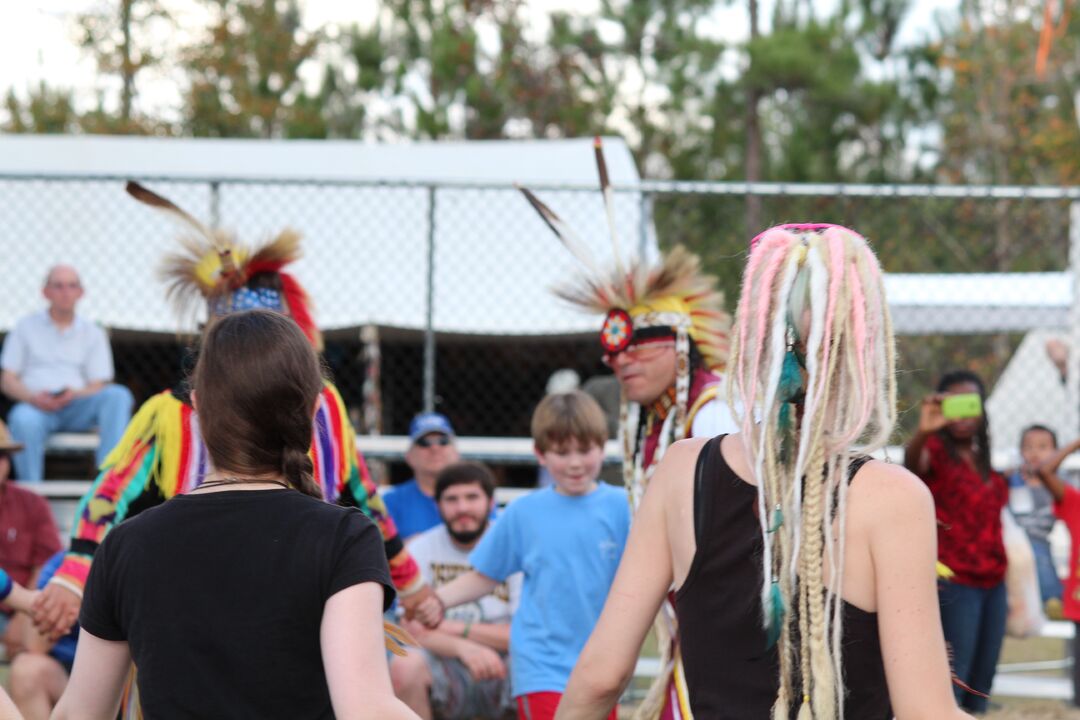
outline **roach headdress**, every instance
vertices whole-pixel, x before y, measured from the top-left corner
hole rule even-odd
[[[182,224],[187,232],[179,238],[181,250],[164,257],[159,273],[167,285],[167,295],[180,315],[184,318],[195,313],[201,300],[206,300],[209,316],[215,316],[255,308],[268,308],[287,315],[294,319],[316,349],[322,349],[322,337],[314,322],[309,295],[292,274],[283,269],[300,257],[300,234],[287,228],[267,243],[257,247],[240,244],[231,234],[208,228],[174,203],[135,182],[127,182],[126,191],[137,200],[161,211]]]

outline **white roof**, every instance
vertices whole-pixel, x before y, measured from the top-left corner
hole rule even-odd
[[[275,141],[66,136],[0,136],[0,185],[10,200],[0,204],[0,226],[9,229],[4,245],[12,259],[0,311],[0,331],[41,304],[39,292],[46,267],[60,260],[78,267],[88,291],[79,311],[112,328],[171,333],[179,329],[154,272],[162,254],[175,248],[176,227],[168,219],[133,201],[123,191],[123,178],[170,178],[145,183],[207,222],[211,213],[211,188],[195,179],[220,178],[219,224],[249,242],[261,241],[288,225],[303,232],[305,256],[293,269],[315,300],[317,321],[325,330],[370,324],[411,329],[424,328],[429,206],[429,192],[422,182],[487,184],[486,188],[440,187],[435,203],[435,326],[438,331],[499,335],[595,332],[599,321],[554,299],[548,288],[567,278],[578,266],[511,184],[597,186],[592,140],[458,142],[379,145],[345,141]],[[578,232],[602,264],[610,263],[611,247],[600,192],[537,191]],[[620,192],[615,195],[616,217],[624,253],[643,245],[650,258],[657,254],[651,222],[642,227],[640,195]],[[635,186],[639,179],[631,153],[621,138],[604,141],[611,181],[618,186]],[[11,178],[27,176],[99,177],[62,182]]]
[[[1051,330],[1037,330],[1027,334],[1010,359],[987,400],[987,414],[990,419],[991,446],[995,451],[995,456],[1004,451],[1008,460],[1004,462],[994,462],[997,467],[1016,467],[1019,463],[1018,448],[1022,429],[1033,424],[1046,425],[1057,432],[1061,442],[1068,442],[1075,433],[1075,416],[1068,406],[1066,388],[1057,369],[1048,358],[1045,348],[1049,340],[1056,339],[1068,342],[1068,338]]]
[[[1072,280],[1068,272],[1052,273],[886,274],[885,285],[896,332],[903,334],[969,334],[999,332],[1022,332],[1038,328],[1061,328],[1066,326],[1073,294]]]
[[[139,178],[205,221],[211,220],[212,193],[207,179],[221,180],[217,209],[220,224],[248,242],[260,242],[288,225],[304,233],[305,256],[294,269],[315,300],[317,321],[325,330],[371,325],[411,329],[424,328],[429,202],[425,181],[448,185],[437,191],[435,213],[435,328],[441,332],[506,335],[596,332],[600,321],[556,300],[548,291],[578,268],[511,184],[596,187],[592,140],[446,142],[382,145],[351,141],[285,141],[0,135],[0,227],[5,228],[5,292],[0,307],[0,332],[40,305],[40,286],[47,266],[62,260],[78,266],[88,291],[79,311],[109,327],[170,334],[179,328],[154,272],[162,254],[175,248],[176,226],[128,197],[122,188],[124,178]],[[1072,295],[1071,279],[1066,273],[886,275],[886,287],[897,332],[908,334],[996,332],[1065,326]],[[602,264],[610,263],[611,244],[599,193],[543,190],[537,193],[574,227]],[[642,247],[651,258],[657,254],[656,233],[637,192],[615,194],[617,224],[624,252]],[[623,140],[609,137],[604,147],[613,184],[633,188],[640,181],[630,152]]]

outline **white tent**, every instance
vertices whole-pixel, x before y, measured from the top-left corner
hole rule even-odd
[[[352,141],[276,141],[74,136],[0,136],[0,214],[7,285],[0,306],[0,333],[40,302],[38,292],[46,267],[61,260],[77,265],[89,290],[81,310],[111,328],[172,334],[178,327],[153,271],[164,252],[173,249],[177,229],[168,221],[128,198],[122,189],[124,178],[139,178],[208,222],[215,214],[219,224],[248,241],[260,241],[289,224],[304,233],[306,255],[295,270],[315,298],[319,325],[331,330],[369,325],[416,330],[426,326],[427,266],[430,220],[434,218],[434,325],[435,331],[487,335],[569,334],[595,331],[599,321],[558,302],[548,291],[577,267],[511,184],[592,188],[597,185],[591,140],[449,142],[378,145]],[[907,334],[1012,332],[1065,325],[1072,296],[1071,277],[1064,273],[888,275],[886,285],[897,332]],[[624,251],[643,249],[652,258],[657,252],[656,234],[637,186],[640,181],[630,152],[623,140],[609,137],[604,145],[613,184],[630,190],[616,194],[616,220]],[[538,193],[573,226],[604,265],[611,259],[611,245],[599,193],[549,189]],[[433,208],[427,182],[439,185]]]
[[[440,332],[508,335],[595,332],[598,319],[581,314],[553,297],[548,289],[573,271],[577,265],[511,184],[595,187],[597,182],[591,140],[462,142],[377,145],[345,141],[276,141],[173,139],[120,137],[0,136],[0,227],[5,228],[6,286],[0,309],[0,332],[40,303],[38,291],[46,268],[60,259],[78,266],[88,291],[81,310],[108,327],[170,334],[178,328],[153,271],[164,252],[173,249],[177,229],[170,221],[131,200],[123,191],[123,179],[138,178],[206,221],[216,212],[221,227],[238,230],[242,240],[259,241],[289,225],[304,233],[305,256],[294,269],[315,299],[318,323],[327,330],[373,324],[414,330],[425,327],[429,221],[434,217],[434,328]],[[537,193],[574,226],[602,264],[611,261],[611,242],[599,193],[541,190]],[[656,238],[637,192],[618,192],[614,203],[623,250],[656,255]],[[632,187],[640,181],[630,151],[620,138],[604,142],[610,175],[615,186]],[[439,184],[433,211],[427,183]]]
[[[1067,324],[1073,292],[1071,276],[1066,272],[1047,273],[887,274],[884,280],[896,332],[903,334],[971,334],[1026,331],[1041,328],[1064,328]]]
[[[1076,431],[1070,424],[1075,422],[1074,410],[1069,407],[1068,393],[1057,369],[1048,358],[1045,346],[1050,339],[1066,340],[1063,333],[1043,329],[1028,333],[1010,359],[987,401],[987,414],[991,421],[991,444],[999,466],[1016,466],[1019,462],[1018,450],[1021,430],[1033,424],[1045,425],[1057,432],[1062,443],[1071,441]]]

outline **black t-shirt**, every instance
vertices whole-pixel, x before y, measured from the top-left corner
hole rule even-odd
[[[127,641],[138,672],[138,684],[144,714],[149,718],[333,718],[321,655],[319,631],[326,600],[339,590],[367,581],[384,585],[384,609],[392,603],[394,592],[378,528],[357,509],[330,505],[292,490],[240,490],[179,496],[114,527],[94,556],[79,619],[83,630],[106,640]]]

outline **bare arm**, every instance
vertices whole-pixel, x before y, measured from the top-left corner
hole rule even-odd
[[[35,394],[28,389],[15,372],[8,370],[3,370],[0,374],[0,390],[14,402],[31,402]]]
[[[473,570],[458,576],[452,581],[438,588],[435,593],[444,606],[452,607],[476,600],[493,592],[498,585],[498,581]]]
[[[378,583],[368,582],[346,588],[334,594],[326,601],[320,632],[323,662],[334,714],[343,720],[380,720],[413,719],[418,717],[394,696],[384,646],[382,615],[383,589]]]
[[[913,473],[921,477],[925,476],[930,471],[929,460],[929,455],[925,450],[925,443],[931,435],[944,427],[947,423],[941,411],[941,402],[944,396],[940,394],[933,394],[924,398],[921,403],[919,424],[917,430],[905,447],[904,466]]]
[[[23,720],[23,716],[18,709],[6,691],[0,688],[0,720]]]
[[[52,715],[52,720],[113,720],[117,714],[124,683],[130,668],[131,658],[127,642],[105,640],[92,635],[83,628],[80,632],[74,665],[70,680]]]
[[[557,711],[556,720],[582,720],[605,717],[615,705],[623,689],[631,678],[641,646],[672,582],[673,572],[665,513],[665,502],[672,480],[672,474],[686,471],[685,448],[680,452],[677,445],[670,449],[650,482],[633,523],[625,551],[600,618],[577,662]]]
[[[4,602],[17,611],[27,613],[31,612],[34,601],[39,593],[39,591],[29,589],[24,587],[17,583],[13,582],[12,589]]]
[[[1036,469],[1037,476],[1054,497],[1057,502],[1061,502],[1065,495],[1065,483],[1057,472],[1065,458],[1080,449],[1080,438],[1061,448],[1048,460]]]
[[[506,664],[495,649],[472,639],[471,631],[468,639],[445,630],[448,620],[435,630],[427,630],[419,623],[413,622],[407,627],[418,640],[421,647],[439,656],[459,659],[466,667],[475,680],[504,679],[507,674]]]
[[[507,652],[509,647],[510,629],[509,623],[470,623],[468,627],[467,639],[487,646],[500,652]],[[459,637],[465,637],[466,622],[452,620],[445,620],[439,626],[438,631]]]
[[[51,412],[59,409],[60,405],[56,399],[49,393],[43,391],[35,393],[26,386],[15,372],[3,369],[0,373],[0,390],[14,402],[23,402],[31,404],[42,411]]]
[[[873,564],[882,654],[892,707],[898,720],[949,720],[970,717],[956,707],[940,617],[935,572],[937,556],[935,511],[932,497],[923,483],[900,468],[876,463],[866,471],[873,473],[874,493],[866,498],[871,560]]]

